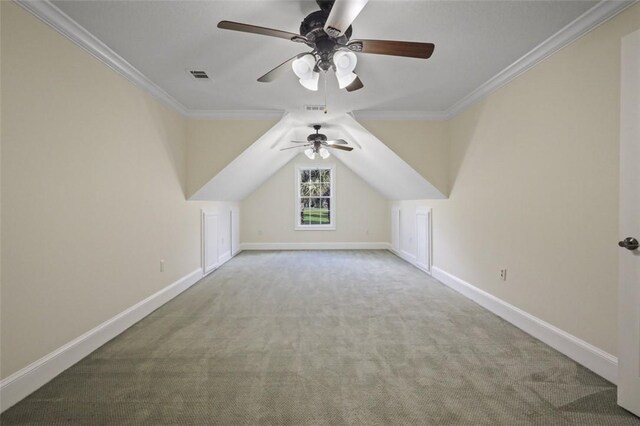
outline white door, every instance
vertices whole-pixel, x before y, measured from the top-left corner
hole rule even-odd
[[[416,210],[416,260],[417,266],[430,273],[430,253],[431,243],[430,210],[422,209]]]
[[[219,215],[217,212],[203,211],[202,215],[203,239],[203,266],[204,274],[207,274],[219,266],[219,246],[218,242],[219,230]]]
[[[392,211],[392,246],[393,250],[399,253],[400,251],[400,209],[394,208]]]
[[[619,235],[620,239],[619,258],[619,328],[618,401],[619,405],[640,417],[640,249],[634,248],[640,238],[640,30],[623,38],[622,46],[621,109],[620,158],[620,226]]]
[[[238,253],[240,246],[240,224],[239,211],[236,209],[232,209],[231,212],[231,227],[230,225],[231,231],[231,255],[233,256]]]

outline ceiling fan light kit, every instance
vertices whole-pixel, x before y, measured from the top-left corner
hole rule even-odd
[[[271,82],[281,75],[289,64],[300,80],[301,85],[310,90],[317,91],[320,71],[334,70],[340,88],[352,92],[365,87],[355,71],[357,58],[354,52],[369,54],[376,54],[427,59],[432,55],[434,48],[433,43],[412,42],[385,40],[369,40],[365,39],[351,40],[352,30],[351,24],[367,4],[369,0],[315,0],[321,9],[311,13],[305,17],[300,26],[299,34],[269,28],[229,21],[219,21],[218,28],[285,39],[308,46],[312,51],[299,54],[279,65],[258,79],[259,82]]]
[[[318,152],[322,159],[325,159],[329,157],[330,155],[329,151],[325,148],[323,147],[321,148],[320,148]]]
[[[309,149],[304,150],[305,155],[310,159],[313,160],[315,159],[315,151],[311,148],[307,148]]]
[[[292,69],[298,78],[301,85],[309,90],[318,91],[319,73],[314,70],[316,64],[313,55],[309,54],[296,59],[292,63]]]
[[[333,59],[336,76],[340,89],[343,89],[353,83],[357,76],[354,72],[357,62],[357,57],[352,51],[339,51],[333,54]]]

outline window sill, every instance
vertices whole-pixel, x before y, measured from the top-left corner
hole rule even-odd
[[[333,225],[307,225],[305,226],[295,226],[294,230],[297,231],[335,231],[337,226]]]

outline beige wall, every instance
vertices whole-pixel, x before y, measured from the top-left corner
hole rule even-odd
[[[291,243],[332,242],[389,242],[390,234],[390,219],[387,201],[347,167],[333,157],[326,160],[309,160],[302,153],[291,161],[241,203],[241,243],[274,243],[278,242]],[[336,165],[336,193],[336,231],[294,231],[295,164],[317,164],[319,163],[332,163]]]
[[[200,267],[200,207],[213,204],[185,202],[186,178],[186,120],[166,108],[12,2],[1,2],[2,94],[2,203],[1,374],[3,378],[54,350],[185,275]],[[165,259],[165,272],[160,274],[159,261]]]
[[[372,133],[421,175],[445,195],[449,195],[448,156],[448,144],[447,123],[443,121],[363,121],[361,124]]]
[[[188,176],[187,197],[191,196],[218,173],[242,152],[251,145],[268,130],[276,124],[278,120],[188,120],[187,125],[188,138],[187,161]]]
[[[449,200],[419,202],[433,207],[434,265],[614,355],[617,351],[617,280],[618,166],[620,38],[640,27],[640,5],[636,5],[543,62],[448,123],[450,136],[450,179],[452,186]],[[416,202],[392,203],[408,211],[415,208]],[[503,283],[498,275],[501,268],[508,268],[508,280]]]

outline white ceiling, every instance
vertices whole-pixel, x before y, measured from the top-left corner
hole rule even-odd
[[[348,167],[384,197],[391,200],[430,199],[438,199],[447,198],[442,193],[376,137],[367,130],[348,114],[329,114],[297,112],[285,113],[282,119],[198,190],[190,199],[195,200],[240,201],[247,197],[282,167],[302,152],[302,147],[283,151],[279,149],[294,146],[288,141],[295,140],[305,140],[307,135],[313,132],[308,123],[322,123],[322,132],[330,138],[345,138],[354,149],[351,153],[332,149],[330,159],[318,161],[332,162],[336,158]]]
[[[56,1],[55,5],[190,110],[300,110],[304,104],[324,104],[324,93],[307,91],[299,85],[293,73],[271,83],[257,83],[258,77],[285,60],[304,50],[304,46],[286,40],[217,29],[217,22],[224,19],[296,32],[303,17],[317,8],[315,1],[271,0],[255,1]],[[353,24],[353,38],[367,38],[433,42],[437,46],[430,60],[360,54],[357,71],[366,87],[352,94],[338,89],[334,77],[328,78],[327,104],[331,111],[444,111],[544,41],[597,3],[584,0],[488,1],[371,1]],[[187,74],[186,69],[204,69],[210,73],[212,82],[196,81]]]

